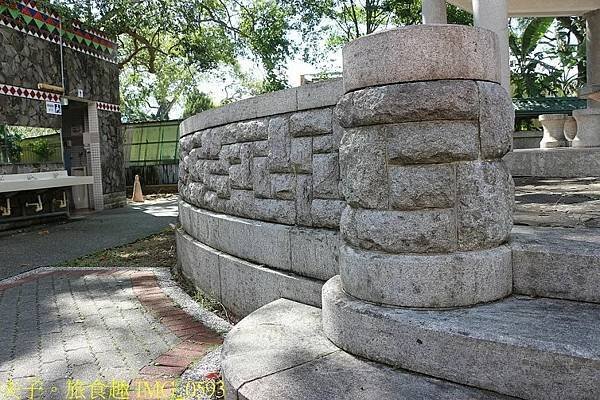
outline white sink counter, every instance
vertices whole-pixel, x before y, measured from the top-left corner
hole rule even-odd
[[[67,170],[57,171],[22,174],[14,174],[0,175],[0,193],[44,189],[48,188],[63,187],[93,184],[93,176],[68,176]]]

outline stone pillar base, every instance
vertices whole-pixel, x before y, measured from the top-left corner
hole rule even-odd
[[[573,116],[577,122],[577,134],[572,143],[572,147],[581,148],[600,147],[600,109],[590,108],[579,110],[573,111]]]
[[[547,114],[543,115],[540,115],[539,120],[543,127],[544,135],[540,143],[540,148],[549,148],[566,147],[568,144],[565,138],[564,133],[566,118],[565,114]]]

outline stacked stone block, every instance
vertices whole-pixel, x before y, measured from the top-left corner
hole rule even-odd
[[[342,210],[345,205],[340,193],[338,151],[342,128],[332,120],[332,106],[231,123],[201,130],[181,138],[180,191],[183,200],[203,209],[247,218],[284,224],[323,228],[337,228]]]
[[[504,245],[511,230],[514,189],[511,176],[501,159],[511,148],[514,115],[510,98],[498,82],[494,51],[495,37],[491,32],[457,26],[403,28],[389,33],[393,39],[378,34],[355,41],[344,49],[344,80],[347,92],[338,103],[335,114],[344,130],[339,152],[344,194],[347,204],[342,214],[340,228],[344,243],[340,251],[340,271],[343,289],[350,295],[369,302],[401,307],[456,307],[495,300],[510,295],[512,284],[510,249]],[[376,69],[379,75],[359,69],[368,64],[363,58],[372,56],[367,47],[403,56],[403,64],[414,67],[397,72],[397,61],[391,56],[384,57]],[[457,52],[441,52],[446,46],[457,48],[457,42],[476,55],[466,58]]]

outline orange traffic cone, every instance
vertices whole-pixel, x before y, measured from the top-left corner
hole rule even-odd
[[[144,197],[142,192],[141,185],[139,177],[139,175],[135,175],[135,179],[134,183],[132,201],[137,202],[144,202]]]

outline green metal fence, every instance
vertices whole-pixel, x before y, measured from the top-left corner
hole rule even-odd
[[[177,184],[178,176],[178,163],[179,159],[178,150],[179,130],[180,120],[130,124],[124,124],[124,133],[125,137],[124,150],[126,165],[126,184],[132,187],[135,175],[139,175],[143,185],[172,185]]]
[[[173,121],[155,122],[132,124],[124,124],[124,131],[125,139],[124,148],[126,166],[138,166],[172,164],[178,163],[178,153],[179,125],[181,121],[177,120]]]

